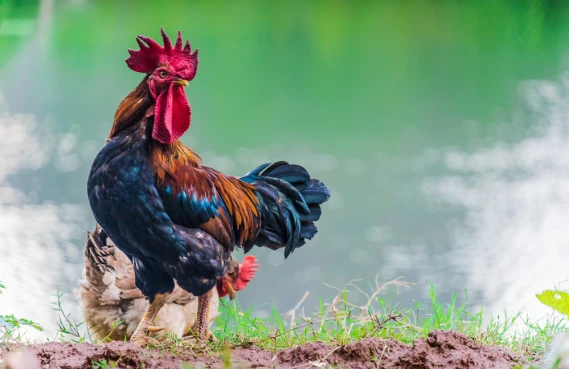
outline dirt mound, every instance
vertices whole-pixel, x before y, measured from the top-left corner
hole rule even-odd
[[[407,369],[454,368],[458,369],[497,368],[510,368],[514,365],[521,362],[521,358],[498,347],[486,346],[476,342],[459,333],[436,331],[429,334],[428,338],[416,340],[412,347],[393,340],[388,341],[372,338],[354,342],[342,347],[333,347],[320,343],[313,343],[279,352],[278,357],[280,363],[291,365],[299,365],[305,363],[326,363],[346,369],[357,368],[384,368]]]
[[[114,362],[118,368],[125,369],[153,368],[176,369],[180,369],[181,365],[180,359],[173,356],[163,355],[150,351],[142,350],[135,344],[124,342],[114,342],[104,345],[100,345],[85,343],[80,344],[64,343],[53,343],[38,344],[29,346],[24,348],[29,352],[36,355],[40,363],[41,368],[60,369],[91,369],[96,366],[95,363],[100,363],[105,362],[111,368]],[[16,369],[25,369],[23,368],[13,368]],[[19,350],[21,347],[14,349]]]
[[[417,339],[411,347],[395,341],[371,338],[351,343],[345,346],[335,347],[321,343],[311,343],[291,349],[281,350],[276,354],[256,348],[236,349],[231,352],[232,361],[236,368],[289,368],[296,367],[311,368],[341,367],[345,369],[368,368],[420,369],[441,368],[473,369],[478,368],[509,368],[521,362],[521,358],[500,348],[482,345],[459,333],[438,331],[430,333],[427,339]],[[36,355],[42,368],[56,369],[93,369],[95,363],[104,361],[110,367],[125,369],[182,369],[182,363],[209,368],[223,368],[222,361],[217,355],[205,354],[200,356],[189,350],[181,357],[164,352],[143,350],[133,344],[121,342],[113,342],[106,345],[55,343],[50,343],[28,346],[27,350]]]

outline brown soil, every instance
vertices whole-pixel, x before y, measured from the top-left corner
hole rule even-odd
[[[370,338],[339,347],[334,347],[321,343],[312,343],[290,349],[280,350],[276,354],[256,348],[243,348],[232,350],[231,357],[235,368],[342,368],[346,369],[373,368],[415,369],[430,368],[455,368],[459,369],[476,368],[509,368],[521,362],[521,358],[498,347],[485,346],[473,341],[459,333],[438,331],[430,333],[427,339],[418,339],[411,347],[395,341]],[[217,355],[207,354],[199,356],[189,350],[182,357],[157,351],[142,350],[133,344],[121,342],[114,342],[104,345],[84,344],[50,343],[27,346],[27,350],[38,358],[41,369],[94,369],[93,362],[107,361],[110,367],[113,361],[118,369],[182,369],[182,363],[209,368],[223,368],[222,361]],[[8,354],[3,354],[6,364],[10,361]],[[12,369],[35,369],[13,367]]]

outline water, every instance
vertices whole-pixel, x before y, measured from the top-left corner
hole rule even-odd
[[[9,288],[0,301],[0,313],[17,313],[53,329],[55,314],[50,308],[58,288],[65,292],[64,306],[74,315],[76,306],[71,291],[80,275],[85,234],[94,224],[87,202],[85,184],[91,161],[105,141],[117,104],[143,77],[125,67],[126,47],[135,47],[134,36],[139,33],[157,38],[162,24],[171,35],[179,28],[200,51],[200,68],[187,92],[193,111],[192,126],[184,141],[202,155],[206,164],[231,174],[241,175],[263,162],[282,159],[301,164],[331,187],[333,198],[325,207],[317,238],[284,262],[282,254],[260,249],[254,251],[262,263],[258,278],[238,297],[244,308],[261,305],[259,314],[267,313],[272,303],[283,313],[310,291],[304,307],[313,311],[320,296],[328,300],[336,293],[324,283],[340,287],[353,278],[387,281],[402,276],[419,285],[395,299],[403,305],[425,300],[429,281],[439,287],[443,300],[467,288],[472,303],[485,305],[489,314],[523,310],[537,317],[547,311],[534,298],[535,293],[568,278],[564,250],[569,241],[564,225],[569,221],[567,144],[569,97],[566,59],[569,42],[569,9],[556,3],[480,2],[473,6],[450,2],[380,3],[310,2],[240,2],[240,6],[213,2],[200,4],[139,2],[51,1],[7,1],[0,6],[0,131],[4,133],[0,149],[0,280]]]

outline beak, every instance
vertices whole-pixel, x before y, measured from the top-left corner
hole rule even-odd
[[[178,79],[174,80],[174,85],[179,86],[184,86],[182,87],[188,86],[188,81],[181,78],[176,78]]]
[[[226,283],[226,286],[230,300],[233,300],[235,298],[236,294],[236,292],[231,283]]]

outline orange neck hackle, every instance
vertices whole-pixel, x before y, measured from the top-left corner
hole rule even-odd
[[[170,144],[162,144],[156,141],[152,141],[151,148],[151,161],[159,182],[161,182],[168,178],[176,178],[184,169],[201,167],[202,160],[200,156],[181,142],[178,140]]]
[[[108,139],[111,139],[121,132],[132,127],[140,122],[145,116],[148,109],[154,105],[154,102],[147,86],[147,78],[144,78],[138,86],[126,96],[126,97],[119,105],[115,113],[113,125],[109,134]]]

